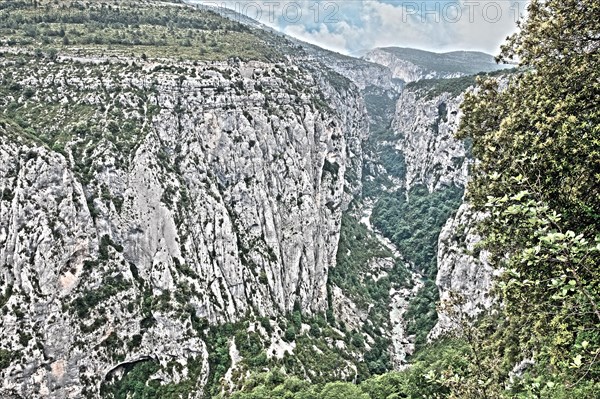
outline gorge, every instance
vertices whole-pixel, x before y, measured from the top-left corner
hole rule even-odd
[[[402,48],[379,48],[358,59],[328,51],[251,24],[240,23],[214,12],[184,4],[145,0],[113,2],[4,1],[0,7],[0,307],[0,395],[4,398],[188,398],[235,397],[237,391],[251,389],[256,373],[265,373],[275,383],[284,376],[322,385],[336,381],[358,383],[410,367],[414,355],[440,344],[459,327],[456,312],[475,319],[495,304],[491,281],[499,273],[490,266],[476,225],[484,216],[464,198],[473,159],[472,140],[457,138],[466,93],[474,93],[477,77],[503,82],[516,71],[495,63],[492,56],[475,52],[434,53]],[[447,302],[460,295],[461,303]]]

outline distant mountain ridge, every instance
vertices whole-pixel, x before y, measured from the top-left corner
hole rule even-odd
[[[409,82],[417,81],[422,79],[445,78],[454,78],[484,72],[490,72],[508,67],[501,64],[497,64],[493,56],[482,52],[468,51],[456,51],[444,53],[437,53],[409,48],[387,47],[374,49],[366,54],[362,59],[385,66],[391,70],[393,77]]]
[[[491,72],[512,67],[496,63],[494,56],[483,52],[473,51],[455,51],[443,53],[437,53],[413,48],[395,47],[382,47],[346,55],[311,44],[293,36],[278,31],[253,19],[226,8],[203,5],[203,9],[210,10],[224,17],[254,28],[260,29],[285,38],[300,48],[308,55],[313,57],[336,72],[349,79],[362,90],[369,86],[373,86],[385,89],[399,90],[404,84],[425,79],[448,79],[457,78],[484,72]]]

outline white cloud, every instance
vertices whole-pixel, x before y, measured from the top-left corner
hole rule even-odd
[[[377,47],[391,46],[412,47],[435,51],[466,50],[479,50],[496,54],[505,37],[516,29],[516,15],[525,9],[525,0],[359,0],[353,1],[331,0],[303,0],[225,1],[213,0],[212,3],[226,4],[228,8],[242,10],[249,4],[258,5],[263,11],[260,21],[296,38],[342,53],[355,53]],[[274,13],[275,18],[269,19],[269,10]],[[300,16],[297,21],[291,21],[296,15]],[[257,15],[253,9],[249,14]]]
[[[348,33],[353,33],[352,29],[346,29],[338,27],[337,31],[331,31],[329,26],[325,24],[320,24],[318,29],[309,31],[302,25],[290,25],[284,28],[284,33],[309,43],[331,50],[344,53],[346,52],[349,46],[348,41]]]

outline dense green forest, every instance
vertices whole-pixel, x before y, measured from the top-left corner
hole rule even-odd
[[[430,193],[425,186],[414,186],[407,194],[405,190],[400,190],[390,193],[385,193],[380,197],[375,205],[371,218],[375,227],[393,242],[406,259],[424,276],[424,286],[411,302],[404,317],[407,322],[407,332],[411,335],[415,335],[415,341],[418,347],[424,345],[428,334],[434,326],[437,320],[436,305],[439,299],[438,289],[434,282],[437,271],[437,243],[440,232],[444,224],[460,205],[463,194],[463,189],[453,186]]]

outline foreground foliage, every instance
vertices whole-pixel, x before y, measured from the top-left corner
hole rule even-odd
[[[467,96],[463,107],[465,111],[460,136],[473,138],[473,155],[480,161],[473,170],[473,179],[468,191],[470,199],[477,209],[490,215],[480,227],[487,249],[491,252],[494,265],[505,270],[497,291],[503,303],[499,325],[482,337],[484,345],[482,361],[496,358],[502,360],[486,371],[497,385],[530,397],[597,397],[600,384],[600,284],[600,126],[600,22],[592,16],[600,14],[600,4],[593,0],[534,0],[529,7],[529,19],[504,47],[502,57],[506,59],[518,58],[526,71],[512,78],[504,90],[493,80],[481,80],[478,94]],[[511,383],[511,368],[526,358],[530,365],[520,383]],[[498,393],[490,387],[487,392],[488,398]]]
[[[435,380],[435,376],[451,367],[461,374],[467,373],[468,365],[465,359],[468,348],[464,341],[458,340],[448,340],[437,344],[420,353],[415,359],[414,364],[409,370],[402,372],[394,372],[370,378],[358,384],[347,382],[332,382],[324,384],[313,384],[295,377],[286,377],[280,370],[268,373],[255,375],[248,379],[241,391],[231,394],[221,394],[222,398],[245,399],[268,399],[275,398],[298,399],[384,399],[438,397],[446,395],[450,392],[448,388]]]

